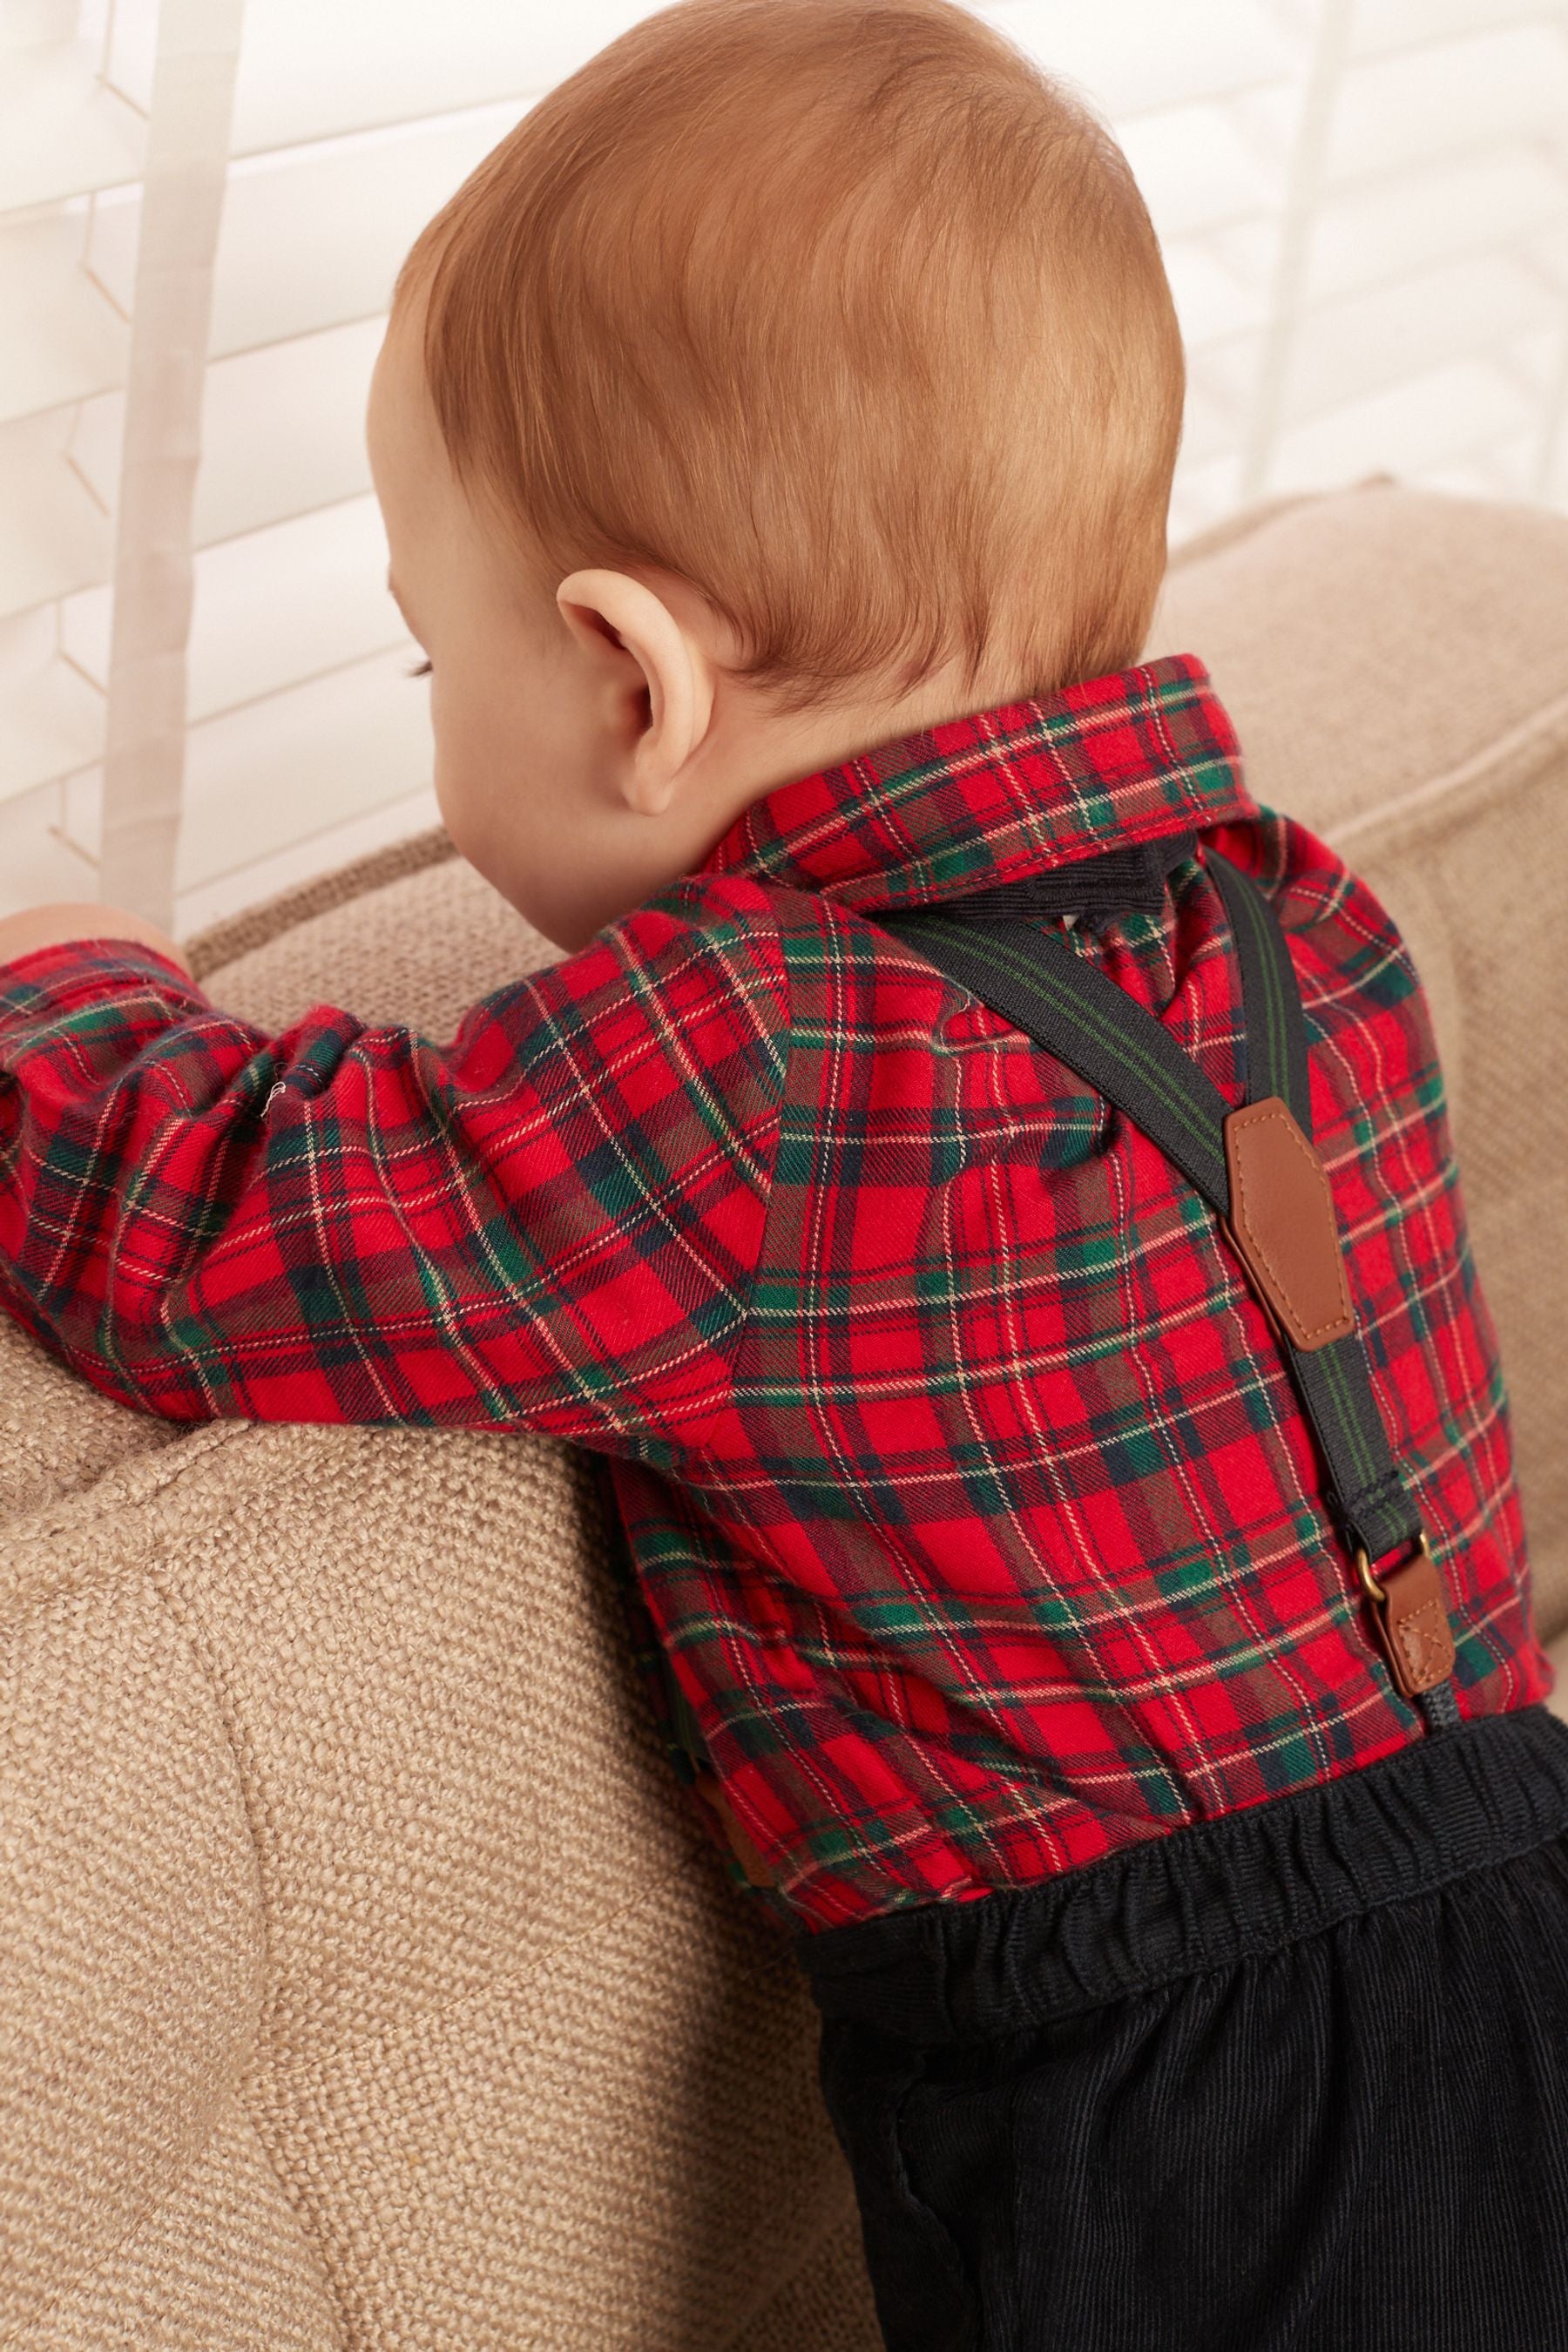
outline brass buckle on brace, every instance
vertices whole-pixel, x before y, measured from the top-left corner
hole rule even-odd
[[[1363,1547],[1355,1546],[1353,1555],[1358,1578],[1373,1608],[1373,1620],[1397,1689],[1410,1700],[1448,1678],[1455,1664],[1455,1644],[1440,1575],[1423,1528],[1410,1552],[1380,1580]]]
[[[1358,1545],[1354,1548],[1353,1556],[1359,1578],[1369,1598],[1376,1603],[1386,1603],[1388,1597],[1387,1590],[1373,1572],[1372,1564],[1364,1547]],[[1415,1550],[1431,1561],[1432,1558],[1426,1531],[1423,1528],[1417,1534]]]

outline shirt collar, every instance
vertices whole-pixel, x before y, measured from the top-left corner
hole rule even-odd
[[[859,910],[911,906],[966,894],[1110,850],[1258,814],[1245,786],[1235,733],[1200,660],[1177,655],[1071,687],[1054,697],[1015,703],[939,724],[774,789],[747,809],[710,853],[703,873],[742,873],[822,895]]]

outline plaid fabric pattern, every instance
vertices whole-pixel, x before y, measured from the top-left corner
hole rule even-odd
[[[701,867],[555,967],[476,1006],[448,1048],[323,1007],[276,1039],[226,1016],[158,957],[101,945],[36,952],[0,973],[0,1295],[16,1317],[101,1389],[160,1413],[534,1427],[604,1455],[676,1732],[711,1773],[791,1918],[815,1927],[1025,1883],[1367,1763],[1420,1735],[1373,1649],[1354,1576],[1324,1517],[1312,1445],[1275,1343],[1209,1212],[1152,1146],[1056,1063],[876,925],[876,911],[990,887],[1091,853],[1199,829],[1268,890],[1290,935],[1312,1036],[1312,1101],[1382,1407],[1451,1596],[1462,1713],[1500,1712],[1542,1696],[1496,1345],[1473,1272],[1425,1001],[1387,914],[1321,842],[1247,794],[1231,730],[1199,663],[1184,656],[950,723],[777,789],[742,815]],[[1072,928],[1068,939],[1162,1020],[1231,1103],[1241,1097],[1237,959],[1201,854],[1177,867],[1165,909]]]

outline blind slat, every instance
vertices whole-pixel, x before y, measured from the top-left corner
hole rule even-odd
[[[194,528],[195,543],[201,549],[366,492],[372,486],[363,425],[369,383],[385,323],[374,318],[216,362],[208,370],[203,421],[205,460],[197,492]]]
[[[57,653],[54,614],[47,610],[0,625],[0,801],[9,802],[101,758],[104,740],[104,696]]]
[[[1314,222],[1307,285],[1310,299],[1331,298],[1488,248],[1504,249],[1534,229],[1554,227],[1558,240],[1568,240],[1568,173],[1555,171],[1543,156],[1527,148],[1511,148],[1427,164],[1389,181],[1331,195],[1322,205]]]
[[[54,45],[6,53],[0,64],[0,214],[36,207],[133,180],[142,173],[146,127],[132,105],[99,81],[94,59],[82,48]]]
[[[425,0],[377,0],[374,11],[321,5],[319,0],[267,0],[248,10],[237,94],[233,152],[247,156],[338,135],[510,99],[525,100],[553,85],[649,10],[637,0],[572,0],[571,6],[531,7],[525,15],[490,0],[447,0],[437,14]]]
[[[1536,404],[1502,366],[1479,358],[1456,362],[1282,432],[1270,471],[1270,487],[1286,491],[1326,488],[1387,469],[1390,451],[1400,451],[1400,471],[1405,478],[1458,464],[1478,450],[1517,433],[1528,433],[1537,421]]]
[[[420,228],[519,116],[515,103],[434,126],[416,125],[327,149],[310,147],[268,157],[261,164],[231,172],[215,265],[211,356],[217,359],[384,312],[398,265]],[[117,300],[129,309],[140,208],[132,205],[99,208],[89,248],[92,268]]]
[[[1267,11],[1244,0],[1208,0],[1173,15],[1168,0],[1114,0],[1114,5],[1084,5],[1084,0],[994,0],[975,12],[990,17],[1047,68],[1082,85],[1119,122],[1147,110],[1293,79],[1299,65],[1297,47]]]
[[[187,742],[184,815],[174,873],[174,890],[181,896],[388,803],[428,789],[434,763],[426,695],[402,677],[402,656],[386,655],[312,680],[191,728]],[[67,802],[69,835],[88,856],[97,849],[101,779],[90,773],[73,783]]]
[[[85,221],[64,213],[0,227],[0,317],[6,328],[0,339],[0,425],[89,396],[122,380],[127,336],[125,323],[83,268]]]
[[[363,422],[371,372],[384,322],[373,319],[214,362],[206,369],[201,415],[202,464],[195,492],[191,543],[203,549],[363,493],[371,487]],[[123,428],[123,398],[117,393],[84,404],[73,443],[78,461],[99,497],[112,498]]]
[[[384,583],[388,560],[384,533],[374,498],[366,497],[195,554],[185,717],[192,725],[379,653],[399,650],[406,662],[419,656]],[[62,648],[89,677],[107,683],[110,618],[110,592],[104,588],[68,601],[62,611]]]
[[[0,427],[0,621],[107,579],[113,554],[110,519],[67,460],[73,446],[71,412],[58,409]]]
[[[1443,158],[1553,133],[1560,138],[1568,117],[1568,30],[1555,18],[1485,33],[1452,42],[1371,58],[1350,65],[1336,93],[1324,170],[1325,194],[1364,180],[1386,179]],[[1294,117],[1293,93],[1279,85],[1247,92],[1237,100],[1237,116],[1251,138],[1266,146],[1290,139]]]
[[[1121,142],[1148,205],[1164,238],[1205,231],[1272,210],[1278,205],[1281,176],[1277,157],[1265,156],[1241,136],[1227,110],[1206,100],[1136,117],[1124,127]]]
[[[1352,38],[1352,54],[1360,58],[1402,47],[1447,42],[1468,34],[1502,29],[1517,24],[1533,24],[1567,15],[1560,0],[1359,0]]]
[[[0,798],[0,916],[53,901],[91,898],[96,886],[95,866],[58,837],[54,829],[58,812],[58,793],[52,789],[11,799]]]
[[[1554,348],[1561,331],[1562,299],[1537,272],[1518,257],[1493,254],[1424,271],[1328,305],[1300,307],[1279,393],[1281,419],[1289,425],[1300,425],[1447,365],[1481,356],[1492,362],[1517,340],[1541,330]],[[1256,341],[1242,334],[1198,353],[1194,362],[1202,378],[1232,409],[1245,409],[1256,377]]]

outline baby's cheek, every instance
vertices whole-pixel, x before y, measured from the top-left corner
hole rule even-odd
[[[443,823],[460,856],[484,869],[484,846],[483,796],[473,790],[474,765],[465,755],[460,742],[452,742],[449,733],[437,725],[433,782],[437,804]]]

